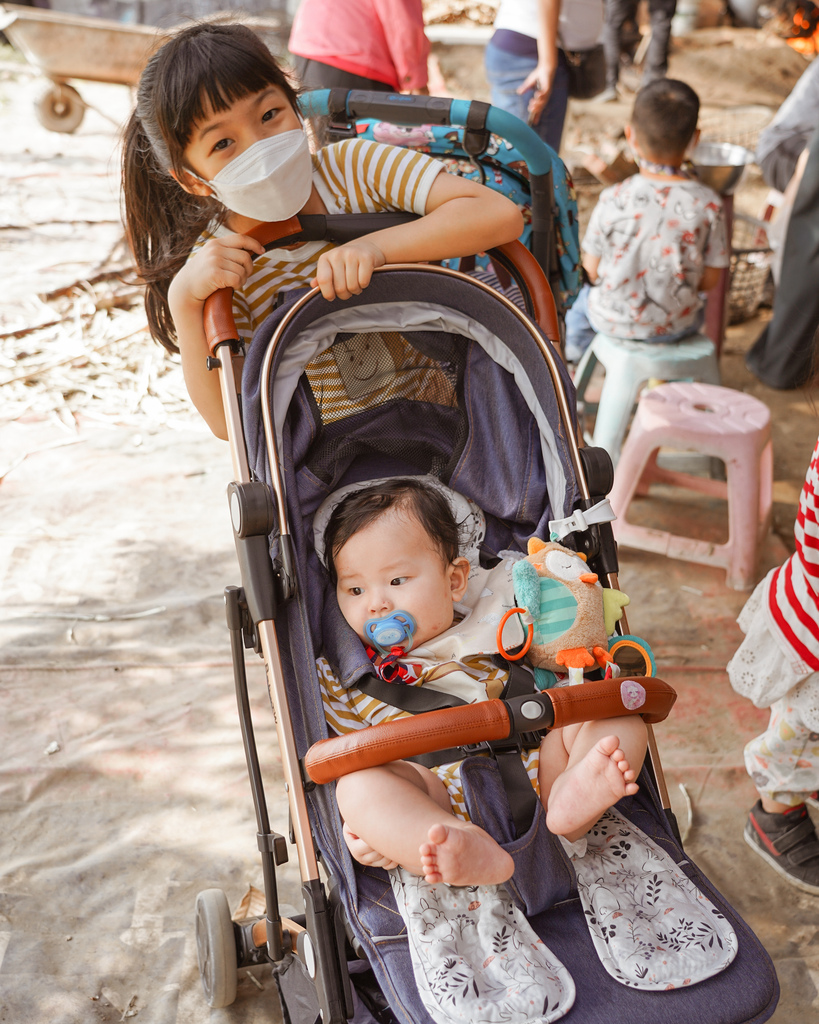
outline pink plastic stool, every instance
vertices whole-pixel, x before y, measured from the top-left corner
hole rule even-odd
[[[704,383],[667,383],[643,393],[617,467],[610,502],[618,518],[613,524],[616,540],[624,546],[652,551],[669,557],[727,568],[727,586],[739,590],[751,588],[755,581],[758,547],[770,527],[773,472],[770,412],[766,405],[745,393]],[[728,499],[729,540],[720,545],[628,523],[626,516],[635,492],[645,493],[649,483],[657,481]],[[727,483],[660,468],[656,464],[656,453],[661,446],[719,457],[726,465]]]

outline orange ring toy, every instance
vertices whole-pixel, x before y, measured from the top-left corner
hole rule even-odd
[[[528,613],[525,608],[516,607],[511,609],[504,614],[498,627],[496,638],[498,648],[500,653],[509,661],[516,661],[522,659],[528,651],[533,639],[533,622],[528,625],[527,637],[521,651],[513,655],[508,653],[503,645],[503,631],[506,623],[513,614]]]

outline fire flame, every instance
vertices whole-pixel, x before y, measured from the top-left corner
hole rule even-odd
[[[819,19],[817,19],[817,7],[811,3],[808,8],[798,7],[793,15],[792,34],[786,40],[787,44],[806,57],[814,57],[819,51]]]

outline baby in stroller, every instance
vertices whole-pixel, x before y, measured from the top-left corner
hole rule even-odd
[[[343,617],[365,643],[379,675],[395,684],[421,685],[429,679],[437,690],[467,683],[475,701],[497,692],[507,673],[486,654],[464,655],[463,660],[450,660],[454,638],[442,638],[450,629],[458,633],[455,608],[466,593],[471,567],[467,558],[459,555],[458,524],[442,491],[411,478],[399,478],[348,494],[333,509],[324,532],[325,558]],[[346,774],[337,783],[337,797],[349,850],[360,863],[391,869],[399,865],[433,883],[444,882],[461,886],[498,884],[513,874],[514,860],[484,830],[469,821],[458,790],[457,765],[450,764],[431,769],[407,760]],[[549,731],[538,747],[521,754],[546,810],[549,831],[571,842],[582,838],[612,804],[637,792],[636,777],[646,751],[646,728],[640,716],[625,717],[576,724]],[[329,721],[338,732],[384,720],[385,708],[367,699],[362,707],[360,691],[340,688],[325,660],[320,669]],[[501,564],[501,570],[473,570],[501,597],[510,573]],[[381,648],[378,637],[397,622],[406,635],[404,640]],[[353,724],[338,711],[342,704],[356,718]]]

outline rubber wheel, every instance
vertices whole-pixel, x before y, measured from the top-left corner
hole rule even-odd
[[[226,896],[221,889],[209,889],[198,894],[196,901],[196,939],[199,970],[207,1003],[211,1008],[222,1008],[234,1003],[237,991],[237,954],[232,921]]]
[[[48,130],[63,133],[72,133],[78,128],[82,121],[85,113],[85,104],[76,89],[68,85],[62,84],[54,84],[36,101],[35,106],[36,115],[41,124]]]

